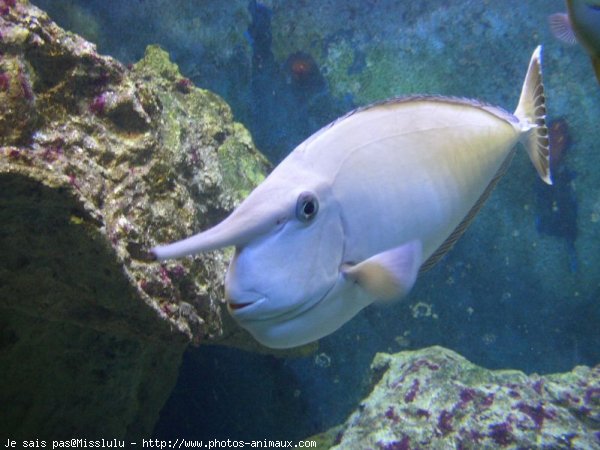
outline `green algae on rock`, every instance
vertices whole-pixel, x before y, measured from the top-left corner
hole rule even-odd
[[[330,440],[321,444],[322,448],[345,449],[349,448],[398,449],[426,448],[430,449],[565,448],[600,448],[600,365],[593,368],[579,366],[569,373],[550,375],[529,375],[513,370],[488,370],[474,365],[456,353],[441,347],[433,347],[420,350],[402,352],[393,355],[378,353],[371,364],[373,389],[342,426],[320,437]]]
[[[144,259],[144,249],[161,242],[183,237],[223,218],[263,177],[268,165],[254,147],[248,132],[233,120],[230,108],[215,94],[196,88],[183,78],[164,52],[152,46],[142,61],[129,69],[113,59],[96,53],[94,45],[58,27],[44,12],[21,0],[0,17],[0,217],[3,225],[0,241],[3,257],[0,263],[1,310],[0,371],[0,403],[12,406],[3,411],[0,430],[11,437],[148,436],[160,410],[176,379],[179,361],[187,343],[208,341],[257,349],[256,343],[236,327],[224,328],[222,317],[222,284],[227,258],[220,252],[161,265]]]

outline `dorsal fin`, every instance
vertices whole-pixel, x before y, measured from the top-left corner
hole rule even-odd
[[[325,131],[341,123],[350,117],[363,112],[379,108],[387,108],[399,105],[422,101],[471,106],[484,111],[510,123],[513,123],[517,121],[513,114],[497,106],[479,100],[460,97],[429,94],[415,94],[390,98],[363,106],[358,107],[326,125],[312,135],[300,145],[307,145],[319,138]]]

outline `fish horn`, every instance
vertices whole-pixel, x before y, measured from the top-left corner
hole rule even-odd
[[[248,208],[243,204],[228,217],[220,223],[213,227],[188,238],[169,244],[155,247],[150,250],[155,259],[160,260],[173,259],[230,246],[243,246],[257,236],[266,232],[277,224],[277,216],[269,211]]]

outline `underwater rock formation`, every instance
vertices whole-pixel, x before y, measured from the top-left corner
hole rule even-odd
[[[534,374],[529,376],[514,370],[488,370],[474,365],[456,353],[441,347],[432,347],[425,349],[392,354],[378,353],[372,363],[373,390],[343,425],[319,437],[322,448],[351,449],[413,449],[417,448],[438,449],[458,448],[466,449],[527,448],[600,448],[600,365],[593,368],[578,366],[569,373],[539,376]]]
[[[215,94],[194,87],[158,47],[149,47],[143,60],[128,69],[112,58],[98,55],[93,44],[56,26],[45,13],[26,2],[15,2],[0,12],[0,249],[0,402],[3,406],[0,433],[14,438],[47,437],[148,436],[176,379],[180,359],[187,342],[214,342],[256,349],[254,341],[221,315],[222,284],[228,258],[221,251],[164,264],[146,261],[144,249],[191,234],[221,219],[263,179],[268,163],[255,149],[248,131],[234,121],[229,106]]]

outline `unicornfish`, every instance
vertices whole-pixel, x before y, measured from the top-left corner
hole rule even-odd
[[[165,260],[231,246],[236,247],[225,278],[225,297],[230,315],[262,344],[274,348],[289,348],[314,341],[332,333],[371,303],[404,297],[415,284],[418,274],[435,264],[463,233],[508,167],[518,143],[522,143],[541,179],[550,184],[549,146],[541,68],[541,46],[533,52],[516,111],[512,113],[480,101],[449,97],[420,95],[391,99],[353,111],[320,130],[296,147],[248,197],[224,220],[208,230],[174,243],[154,247],[151,252],[156,259]]]
[[[592,63],[598,83],[600,83],[600,0],[566,0],[567,13],[556,13],[549,16],[550,29],[556,38],[571,45],[579,42],[590,55]]]

